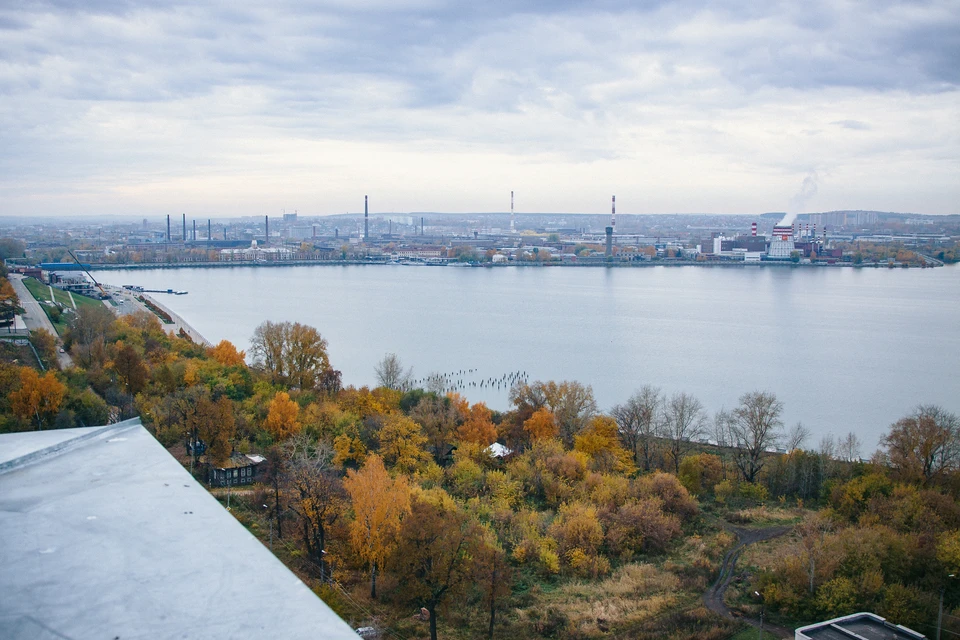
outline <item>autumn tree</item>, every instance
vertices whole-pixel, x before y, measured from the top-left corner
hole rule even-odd
[[[106,346],[113,338],[115,317],[112,312],[102,305],[83,305],[78,308],[72,318],[67,340],[71,345],[71,352],[78,364],[85,368],[102,367],[107,360]]]
[[[347,503],[347,495],[338,473],[332,463],[332,452],[327,446],[321,445],[311,448],[306,438],[292,438],[288,443],[286,474],[287,486],[291,492],[290,507],[300,518],[305,546],[310,559],[319,566],[321,582],[330,576],[325,557],[329,532],[345,511]]]
[[[0,323],[7,325],[13,322],[15,316],[20,310],[19,299],[12,285],[6,277],[0,277]]]
[[[773,393],[765,392],[747,392],[740,397],[740,404],[733,412],[734,421],[730,424],[735,463],[745,481],[749,483],[755,482],[758,474],[765,464],[763,458],[768,448],[776,446],[782,437],[783,424],[780,418],[783,411],[783,403],[779,401]]]
[[[651,469],[655,439],[661,435],[663,418],[663,399],[659,389],[650,385],[645,385],[631,396],[625,404],[613,406],[611,414],[617,423],[619,434],[625,445],[633,454],[636,465],[642,465],[644,472]]]
[[[266,372],[274,383],[286,384],[301,389],[312,389],[316,387],[324,373],[331,369],[327,352],[327,342],[315,328],[298,323],[265,321],[257,327],[251,340],[251,353],[254,366]]]
[[[378,385],[384,387],[392,389],[403,390],[408,388],[413,375],[412,368],[405,370],[402,362],[396,354],[388,352],[376,366],[375,369]]]
[[[399,529],[410,509],[411,492],[405,476],[390,477],[381,458],[375,454],[370,454],[359,471],[348,470],[343,486],[350,496],[355,518],[350,524],[351,541],[356,552],[369,565],[371,576],[371,598],[376,599],[376,581],[377,571],[394,547]]]
[[[457,431],[457,437],[462,442],[474,443],[487,446],[496,441],[497,437],[496,428],[492,421],[492,413],[483,402],[473,404],[467,412],[464,420]]]
[[[135,348],[128,344],[119,344],[112,361],[112,368],[116,373],[123,390],[130,395],[135,395],[146,387],[149,377],[149,370]]]
[[[533,441],[537,440],[550,439],[556,437],[558,433],[558,429],[554,415],[547,407],[541,407],[532,414],[530,418],[523,423],[523,428],[530,436]]]
[[[12,411],[17,417],[26,422],[35,421],[38,430],[42,429],[45,422],[53,418],[57,413],[66,394],[66,388],[50,370],[41,377],[33,368],[22,367],[20,371],[20,387],[9,394],[9,398]]]
[[[881,438],[880,444],[886,449],[887,461],[903,480],[929,485],[955,471],[960,463],[960,418],[936,405],[919,405],[912,414],[899,420],[891,426],[889,433]]]
[[[290,398],[289,394],[283,391],[278,391],[270,402],[265,425],[268,432],[277,440],[283,440],[299,431],[301,426],[298,420],[299,406]]]
[[[674,465],[674,470],[678,473],[681,460],[696,439],[702,437],[705,432],[707,422],[702,403],[692,395],[685,393],[678,393],[673,395],[667,403],[664,424],[664,436],[669,439],[669,452]]]
[[[579,435],[575,437],[574,449],[587,454],[591,459],[591,468],[596,471],[629,474],[635,470],[631,453],[624,449],[618,437],[618,430],[616,421],[612,417],[598,415],[592,418],[587,428]]]
[[[218,399],[207,412],[209,419],[201,421],[198,427],[199,436],[207,443],[207,454],[215,466],[222,467],[228,462],[233,450],[233,440],[236,435],[236,423],[234,403],[225,396]]]
[[[504,600],[511,594],[512,580],[512,569],[507,556],[492,532],[487,531],[475,553],[473,571],[476,584],[480,592],[484,606],[489,613],[488,638],[492,640],[494,633],[497,611],[503,608]]]
[[[41,357],[48,368],[53,366],[58,368],[57,353],[57,345],[56,338],[53,334],[41,328],[30,331],[29,340]]]
[[[521,421],[525,422],[538,409],[546,407],[554,414],[560,437],[569,448],[573,445],[574,437],[588,426],[589,421],[598,411],[592,388],[577,382],[566,381],[558,383],[553,381],[545,382],[537,381],[531,384],[523,383],[517,384],[511,389],[509,397],[511,403],[517,408]]]
[[[380,446],[379,452],[385,463],[401,473],[410,474],[414,472],[431,459],[424,449],[427,439],[418,423],[407,417],[400,414],[391,414],[386,416],[378,434]]]
[[[245,351],[239,351],[230,341],[223,339],[217,345],[209,349],[209,353],[212,358],[220,364],[226,367],[237,366],[245,366]]]
[[[481,543],[481,529],[472,517],[460,509],[452,499],[440,490],[418,494],[413,500],[410,516],[404,520],[399,530],[398,543],[390,559],[390,565],[397,577],[399,589],[406,599],[418,603],[429,612],[430,640],[436,640],[438,607],[468,584],[472,574],[474,553]]]
[[[458,411],[449,397],[441,397],[434,394],[426,394],[410,412],[410,417],[421,425],[427,437],[436,462],[441,465],[445,462],[453,441],[459,415]]]

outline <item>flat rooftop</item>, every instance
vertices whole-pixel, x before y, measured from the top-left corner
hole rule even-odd
[[[795,633],[796,640],[923,640],[927,637],[903,626],[892,624],[881,617],[871,613],[863,612],[799,628]]]
[[[0,435],[0,620],[0,637],[5,639],[142,638],[264,638],[357,639],[355,632],[234,518],[134,419],[113,426]]]

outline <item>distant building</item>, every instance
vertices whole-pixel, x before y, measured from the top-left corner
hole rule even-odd
[[[69,272],[59,271],[48,271],[46,274],[46,280],[48,284],[63,290],[87,296],[94,297],[95,293],[94,285],[83,272],[73,271]]]
[[[227,486],[252,484],[259,480],[261,464],[266,460],[263,456],[234,453],[225,465],[219,467],[213,464],[204,456],[199,461],[207,465],[207,481],[212,486]]]
[[[926,636],[903,626],[890,623],[881,617],[869,612],[861,612],[802,627],[795,630],[795,640],[926,640]]]

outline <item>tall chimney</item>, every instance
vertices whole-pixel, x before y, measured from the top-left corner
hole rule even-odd
[[[168,244],[171,240],[171,223],[170,216],[168,213],[167,218],[167,230],[166,237],[167,242]]]
[[[208,243],[212,241],[212,228],[211,221],[212,220],[208,219],[208,234],[207,239]]]
[[[615,201],[615,195],[612,196],[611,220],[611,228],[615,228],[615,216],[616,212]]]
[[[191,222],[193,222],[192,239],[193,242],[196,242],[196,221],[195,219]]]
[[[751,225],[751,236],[756,238],[757,234],[757,224],[758,223],[754,222]]]
[[[510,213],[510,229],[511,233],[515,233],[515,226],[514,203],[514,191],[511,190]]]
[[[369,239],[368,216],[368,197],[369,196],[365,195],[364,218],[364,239],[365,241]]]
[[[265,214],[265,235],[264,244],[265,246],[270,243],[269,242],[269,216]]]
[[[424,222],[425,218],[423,217],[421,217],[421,231],[420,235],[423,236],[424,234]]]
[[[185,213],[183,213],[182,216],[182,242],[185,243],[187,239],[186,234],[186,228]]]
[[[605,256],[610,257],[612,256],[612,249],[613,227],[608,225],[605,229],[606,239]]]

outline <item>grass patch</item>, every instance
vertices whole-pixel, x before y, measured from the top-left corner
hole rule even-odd
[[[75,302],[77,309],[103,305],[102,301],[76,293],[72,294],[73,301],[71,303],[71,294],[52,286],[53,296],[53,302],[61,309],[67,311],[55,319],[55,313],[51,314],[51,287],[32,277],[23,278],[23,283],[30,293],[38,301],[59,335],[62,335],[69,325],[69,314],[72,310]]]
[[[761,637],[760,632],[757,628],[748,627],[731,637],[730,640],[757,640],[762,637],[762,640],[778,640],[778,637],[764,630]]]
[[[753,507],[732,511],[726,515],[725,519],[729,522],[739,525],[749,525],[759,527],[782,526],[799,524],[803,519],[804,513],[801,509],[781,507],[772,507],[765,504]]]

